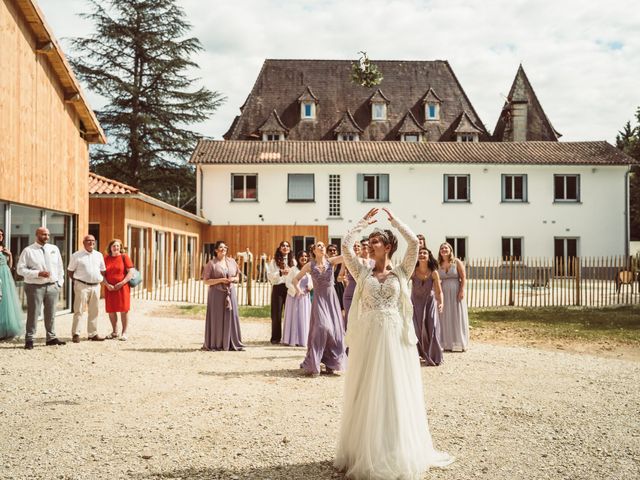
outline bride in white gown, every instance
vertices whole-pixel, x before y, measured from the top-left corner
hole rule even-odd
[[[412,317],[412,309],[408,288],[408,280],[415,267],[418,253],[418,237],[384,208],[393,226],[401,233],[408,243],[407,251],[401,264],[393,268],[390,259],[397,246],[397,240],[391,231],[376,230],[371,234],[369,243],[370,255],[376,262],[373,268],[360,264],[351,247],[343,249],[344,261],[356,279],[357,285],[350,312],[346,342],[349,347],[349,364],[345,379],[344,402],[335,466],[346,473],[347,478],[373,480],[419,479],[430,466],[444,467],[454,461],[453,457],[434,449],[427,422],[420,366]],[[351,246],[364,228],[377,221],[373,218],[379,211],[374,208],[344,237],[342,245]]]

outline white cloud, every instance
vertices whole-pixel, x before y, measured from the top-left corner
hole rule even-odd
[[[564,134],[563,140],[613,140],[626,121],[631,120],[640,102],[638,83],[640,76],[640,14],[633,0],[615,0],[607,2],[507,0],[484,2],[468,0],[353,0],[349,1],[273,0],[246,0],[207,2],[200,0],[179,0],[205,49],[197,59],[202,69],[198,74],[209,89],[221,91],[229,99],[214,117],[197,128],[201,133],[218,138],[225,132],[249,93],[265,58],[349,59],[357,57],[357,52],[364,49],[375,59],[448,60],[483,122],[492,131],[518,66],[522,62],[542,105],[555,128]],[[85,35],[90,31],[90,26],[73,15],[89,8],[83,0],[41,0],[40,4],[57,37]]]

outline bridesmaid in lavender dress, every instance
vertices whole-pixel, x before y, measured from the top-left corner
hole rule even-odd
[[[442,286],[444,305],[444,310],[441,316],[442,344],[445,351],[464,352],[468,348],[469,338],[469,326],[467,306],[464,297],[464,292],[466,277],[464,265],[459,259],[455,258],[452,246],[448,243],[443,243],[439,249],[438,261],[439,267],[438,272],[442,281]]]
[[[215,255],[205,267],[202,276],[204,284],[209,286],[208,299],[205,324],[205,336],[203,350],[245,350],[241,338],[236,292],[234,283],[238,282],[239,274],[238,267],[234,259],[227,257],[228,248],[224,242],[218,240],[215,245]]]
[[[306,356],[301,366],[305,374],[311,376],[317,376],[320,372],[320,363],[324,364],[327,373],[331,374],[344,369],[345,363],[344,330],[340,306],[334,286],[334,265],[342,262],[342,256],[327,258],[324,242],[318,242],[313,246],[314,258],[301,269],[294,279],[293,285],[298,295],[302,293],[298,284],[306,273],[311,273],[314,289],[314,296],[311,309],[310,328]]]
[[[308,337],[311,307],[310,292],[313,288],[310,274],[305,274],[299,282],[299,288],[303,294],[297,296],[293,283],[294,278],[303,266],[308,263],[308,255],[305,251],[301,251],[296,254],[296,266],[292,267],[286,280],[286,284],[288,288],[288,293],[285,305],[285,314],[283,338],[282,343],[291,346],[306,346]]]
[[[437,366],[442,362],[443,354],[440,338],[441,337],[439,316],[443,311],[443,298],[438,271],[438,263],[426,246],[419,249],[417,266],[411,278],[412,282],[411,300],[413,305],[413,321],[418,341],[417,345],[420,358],[429,366]]]

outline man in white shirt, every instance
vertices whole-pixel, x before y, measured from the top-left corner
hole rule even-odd
[[[55,332],[55,315],[59,294],[64,283],[64,270],[61,256],[58,247],[48,244],[49,238],[49,229],[40,226],[35,232],[36,242],[23,249],[17,264],[17,273],[24,278],[24,286],[27,302],[27,316],[25,342],[25,349],[29,350],[33,349],[33,341],[37,327],[37,317],[44,303],[44,320],[46,331],[46,346],[62,345],[66,343],[57,338]]]
[[[92,341],[102,341],[106,339],[98,335],[98,325],[100,290],[100,284],[104,282],[104,274],[106,269],[103,255],[95,249],[96,239],[91,235],[86,235],[83,240],[83,248],[72,254],[67,270],[69,278],[73,280],[74,296],[74,313],[72,327],[72,340],[74,344],[80,342],[80,320],[85,309],[87,310],[87,325],[88,339]]]

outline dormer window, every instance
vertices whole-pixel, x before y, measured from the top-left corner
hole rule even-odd
[[[424,115],[426,121],[439,121],[441,114],[440,115],[441,105],[442,101],[431,87],[429,89],[424,96],[422,101],[424,105]]]
[[[287,127],[282,122],[275,109],[271,113],[258,129],[258,133],[262,136],[262,141],[284,141],[288,131]]]
[[[298,97],[298,101],[300,104],[300,116],[301,120],[315,120],[316,116],[317,104],[319,103],[318,99],[314,94],[310,87],[308,85],[304,92]]]
[[[406,133],[401,135],[401,141],[405,142],[416,143],[421,141],[421,134],[417,133]]]
[[[337,135],[337,140],[340,141],[359,141],[359,137],[358,133],[341,133]]]
[[[387,118],[387,105],[384,103],[373,103],[372,106],[372,120],[386,120]]]
[[[316,118],[316,104],[313,102],[301,102],[301,118],[304,120],[312,120]]]
[[[379,89],[370,97],[369,101],[371,105],[371,117],[373,121],[387,121],[387,107],[390,102],[380,89]]]
[[[427,120],[439,120],[440,116],[440,105],[437,103],[430,103],[426,104],[426,116]]]
[[[280,133],[263,133],[263,141],[279,141],[284,140],[284,134]]]
[[[457,141],[460,142],[478,142],[479,138],[477,133],[459,133],[457,136]]]

